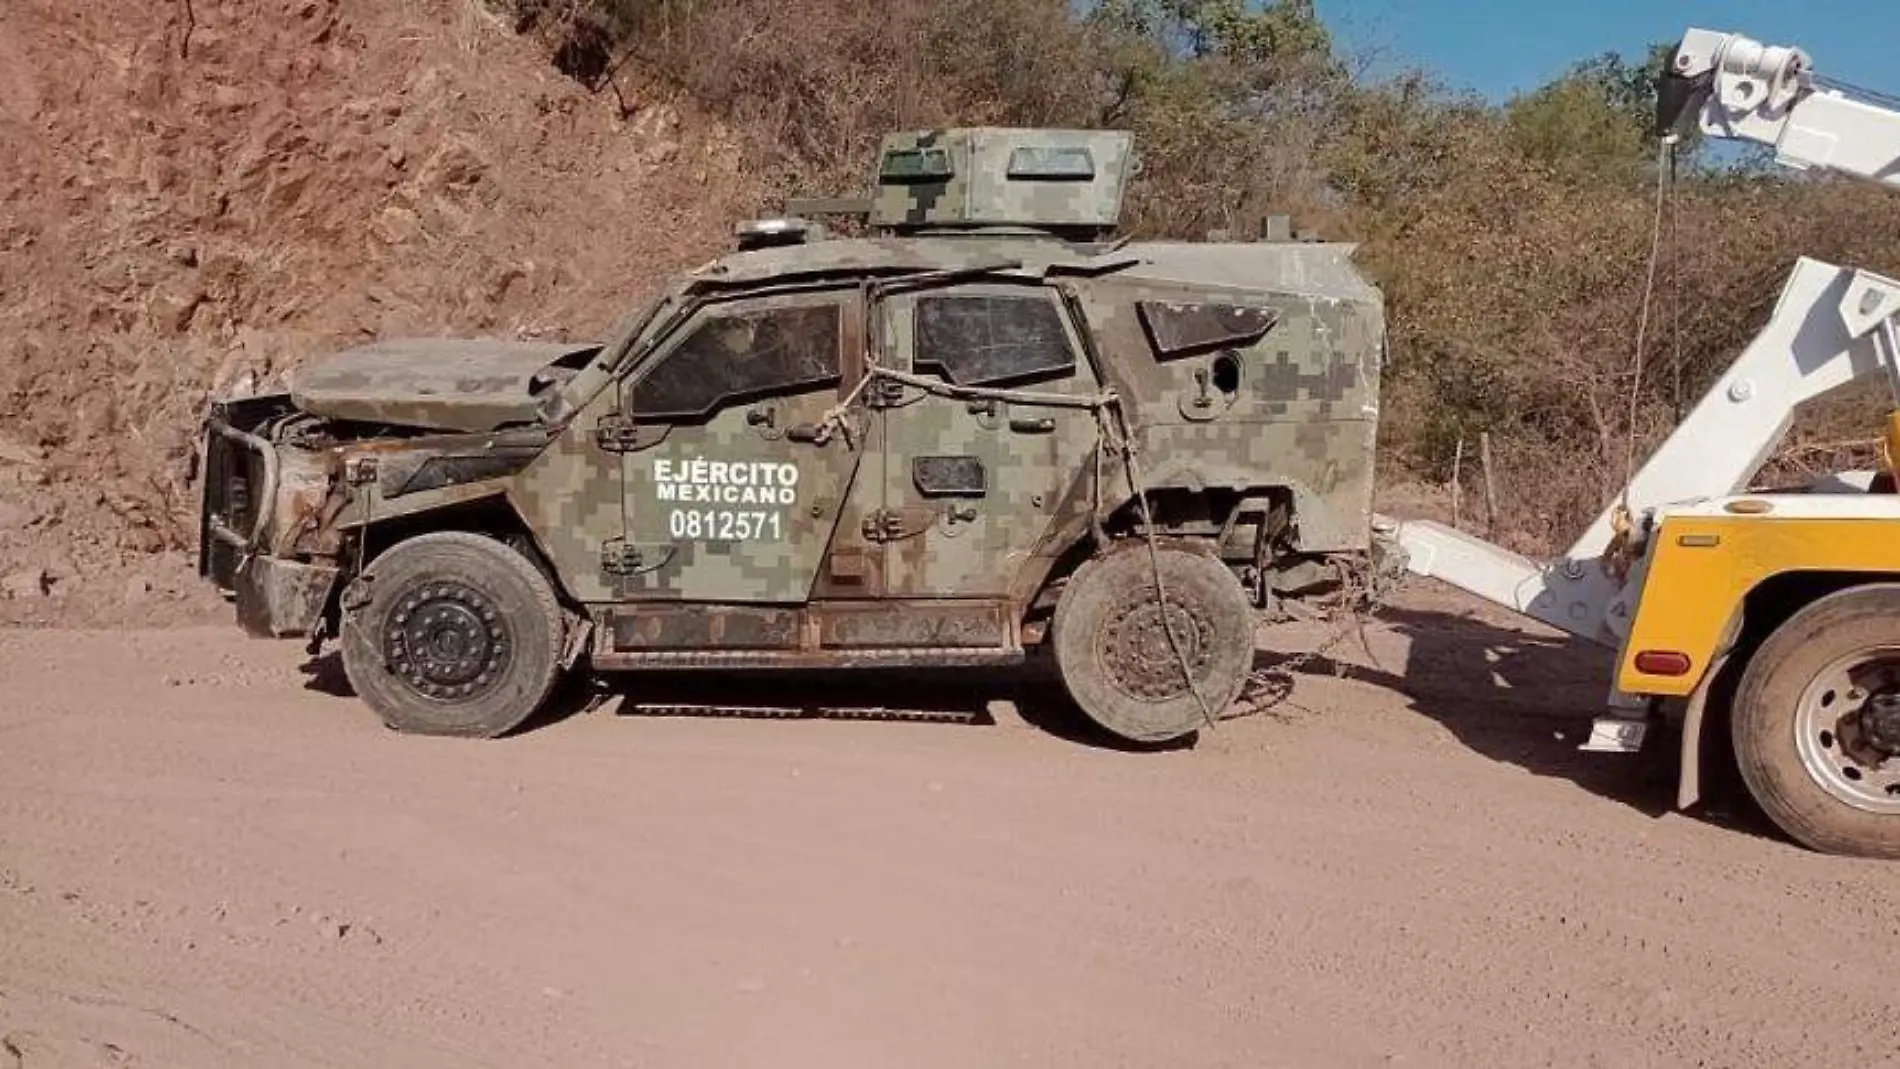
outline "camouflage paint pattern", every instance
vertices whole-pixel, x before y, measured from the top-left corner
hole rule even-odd
[[[1022,405],[999,400],[974,403],[909,389],[880,413],[884,429],[882,507],[899,517],[904,533],[882,545],[887,592],[895,596],[969,597],[1006,595],[1029,562],[1053,521],[1063,489],[1078,469],[1088,466],[1097,438],[1096,418],[1086,409]],[[985,483],[979,494],[932,496],[919,487],[914,464],[916,458],[973,458],[982,468]],[[904,295],[885,302],[883,365],[908,372],[914,367],[914,296]],[[1087,399],[1100,392],[1071,326],[1067,332],[1075,369],[1052,381],[1038,381],[1024,388]],[[1022,292],[1022,287],[960,285],[927,292],[971,296]]]
[[[594,431],[618,413],[617,398],[613,389],[599,389],[580,406],[548,448],[508,484],[507,495],[548,562],[560,588],[574,600],[585,603],[611,602],[618,596],[615,577],[602,570],[601,563],[612,542],[625,537],[622,456],[600,449]]]
[[[1126,249],[1144,257],[1141,265],[1076,287],[1090,333],[1103,353],[1110,381],[1137,430],[1146,481],[1157,487],[1286,487],[1301,499],[1298,546],[1310,552],[1362,551],[1369,545],[1373,471],[1384,341],[1383,301],[1349,264],[1350,249],[1344,246],[1252,244],[1217,246],[1135,244]],[[1203,305],[1213,300],[1267,310],[1270,327],[1249,343],[1158,355],[1142,315],[1143,305]],[[1237,365],[1237,380],[1224,391],[1215,364],[1224,358]]]
[[[1116,132],[952,130],[892,135],[886,152],[940,151],[947,174],[911,157],[914,174],[879,184],[870,213],[873,236],[737,251],[681,276],[602,347],[463,341],[378,344],[318,365],[299,379],[292,400],[308,416],[462,434],[337,432],[336,440],[306,446],[273,423],[243,428],[270,438],[299,478],[262,490],[279,504],[262,539],[273,553],[347,571],[356,529],[500,503],[517,513],[561,590],[609,634],[668,656],[725,640],[757,651],[795,634],[808,653],[846,634],[862,664],[877,634],[910,648],[968,646],[995,612],[1018,618],[1054,566],[1110,516],[1126,516],[1133,489],[1088,407],[1047,407],[994,397],[857,389],[868,360],[899,371],[915,368],[916,302],[934,293],[1041,292],[1056,306],[1074,363],[1006,387],[1081,399],[1113,394],[1130,427],[1148,487],[1286,494],[1293,500],[1295,550],[1323,554],[1367,548],[1384,329],[1383,300],[1351,263],[1351,246],[1283,242],[1091,244],[1114,224],[1134,158],[1128,136]],[[690,418],[638,418],[644,377],[719,309],[843,301],[837,382],[742,396]],[[512,474],[484,476],[509,424],[530,424],[548,439]],[[952,494],[925,493],[914,465],[919,458],[982,469],[980,486]],[[455,484],[397,491],[433,455],[468,460]],[[384,470],[365,479],[350,475],[366,459]]]
[[[298,373],[292,385],[291,397],[304,412],[341,420],[467,431],[488,431],[508,423],[528,422],[536,418],[534,387],[555,361],[587,357],[600,349],[600,344],[529,343],[488,340],[418,339],[383,342],[335,354]]]
[[[1110,229],[1118,222],[1127,181],[1135,166],[1131,135],[1117,131],[1043,130],[966,128],[887,135],[880,146],[878,183],[869,222],[880,227],[966,226]]]
[[[702,426],[677,428],[657,447],[627,456],[623,463],[629,528],[627,542],[642,555],[638,569],[618,584],[620,597],[630,600],[680,600],[740,602],[798,602],[808,598],[859,465],[861,452],[840,435],[820,444],[785,439],[784,425],[816,425],[838,400],[834,389],[775,398],[763,405],[730,407]],[[769,405],[780,426],[774,430],[751,423],[748,417]]]
[[[645,378],[669,360],[693,357],[674,350],[706,321],[752,312],[833,304],[845,312],[831,355],[838,374],[862,344],[861,307],[854,289],[780,296],[710,305],[655,350],[626,362],[621,381],[597,395],[568,429],[561,442],[515,479],[514,501],[558,572],[574,576],[569,590],[585,601],[799,602],[809,596],[856,474],[864,443],[829,427],[822,441],[801,440],[802,432],[818,428],[842,397],[837,383],[739,399],[702,418],[630,418],[639,441],[616,457],[601,448],[594,432],[603,419],[626,418],[638,409]]]

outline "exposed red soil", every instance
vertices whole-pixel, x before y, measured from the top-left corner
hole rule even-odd
[[[208,392],[246,381],[267,385],[311,355],[381,335],[430,334],[597,338],[665,272],[703,259],[724,242],[744,189],[732,147],[717,127],[628,82],[630,116],[611,92],[591,95],[548,65],[546,54],[470,0],[186,0],[122,5],[22,0],[0,6],[0,578],[0,623],[192,619],[208,607],[185,567],[192,542],[191,438]]]

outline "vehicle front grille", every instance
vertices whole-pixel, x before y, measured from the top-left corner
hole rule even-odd
[[[223,589],[232,590],[239,564],[255,547],[259,514],[268,504],[272,488],[271,445],[231,424],[225,411],[216,409],[205,425],[203,447],[204,463],[200,526],[199,573]]]

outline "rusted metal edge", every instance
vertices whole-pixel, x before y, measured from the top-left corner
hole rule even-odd
[[[768,650],[734,651],[595,651],[590,660],[594,667],[607,670],[656,669],[680,670],[727,669],[838,669],[891,667],[1008,667],[1023,664],[1026,654],[1019,648],[911,648],[907,649]]]

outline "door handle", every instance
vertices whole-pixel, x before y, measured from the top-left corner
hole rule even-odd
[[[1009,422],[1009,427],[1011,431],[1019,433],[1049,433],[1053,431],[1055,426],[1055,420],[1050,417],[1039,417],[1037,418],[1012,418]]]

